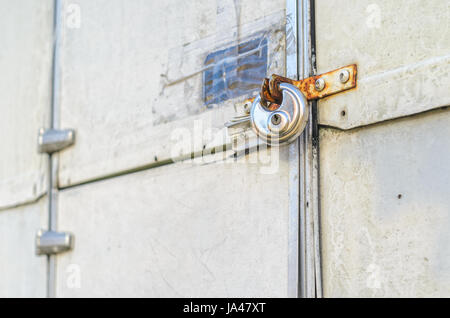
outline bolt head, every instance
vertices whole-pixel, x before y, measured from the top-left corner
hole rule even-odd
[[[348,71],[349,70],[342,70],[339,74],[339,80],[341,83],[345,83],[349,80],[350,74]]]
[[[320,78],[315,81],[315,87],[316,91],[322,91],[325,87],[325,82],[323,78]]]

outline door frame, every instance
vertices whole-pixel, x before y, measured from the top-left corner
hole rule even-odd
[[[296,141],[289,146],[289,229],[288,296],[307,298],[322,297],[321,253],[320,248],[320,215],[319,192],[319,141],[317,111],[317,102],[309,102],[310,116],[304,132]],[[297,79],[306,78],[316,74],[315,55],[314,0],[286,0],[286,77]]]

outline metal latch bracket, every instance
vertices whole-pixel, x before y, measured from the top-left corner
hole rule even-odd
[[[75,140],[75,131],[72,129],[59,130],[55,129],[40,129],[38,139],[38,153],[47,153],[52,154],[50,153],[58,152],[74,144]]]
[[[36,255],[47,255],[58,254],[73,249],[74,243],[74,238],[73,234],[65,232],[59,232],[51,231],[39,230],[36,236]]]

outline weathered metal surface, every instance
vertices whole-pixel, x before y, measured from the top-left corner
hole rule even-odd
[[[51,100],[52,39],[53,31],[53,0],[35,1],[14,1],[0,0],[0,36],[1,42],[0,65],[1,74],[0,79],[0,187],[0,210],[35,201],[45,193],[47,186],[47,158],[38,154],[36,150],[36,135],[40,127],[48,126]]]
[[[76,248],[72,251],[57,256],[57,297],[121,297],[286,297],[288,289],[288,173],[287,148],[280,153],[279,160],[271,155],[270,149],[235,158],[223,159],[223,152],[204,158],[205,162],[198,158],[190,162],[182,162],[121,177],[71,188],[60,192],[58,228],[69,229],[76,234]]]
[[[316,27],[317,65],[319,73],[350,63],[356,63],[358,67],[358,88],[319,102],[319,122],[323,125],[344,129],[348,129],[406,116],[445,106],[450,104],[450,31],[450,7],[448,1],[406,0],[397,1],[383,0],[376,1],[368,0],[331,0],[329,1],[316,1]]]
[[[47,257],[37,257],[34,252],[34,237],[38,229],[42,227],[46,227],[48,218],[47,199],[43,198],[37,202],[8,210],[0,211],[0,297],[46,297],[47,261]]]
[[[211,53],[262,37],[267,41],[267,72],[283,74],[285,67],[285,0],[243,1],[226,0],[217,2],[207,0],[159,2],[118,0],[102,1],[81,0],[76,2],[80,10],[80,23],[73,23],[74,17],[65,17],[61,43],[59,47],[61,58],[61,127],[76,128],[77,140],[75,146],[59,154],[59,185],[65,187],[113,175],[145,166],[150,166],[215,149],[220,149],[229,142],[223,124],[233,116],[233,104],[243,97],[231,98],[219,104],[211,104],[206,107],[203,98],[203,76],[205,59]],[[182,154],[178,155],[173,152],[181,142],[187,146]],[[65,8],[73,2],[66,0],[62,2]]]
[[[261,99],[261,104],[269,109],[276,106],[271,104],[281,104],[282,100],[282,93],[279,87],[280,83],[288,83],[297,87],[304,95],[309,100],[313,100],[325,97],[342,92],[349,89],[356,87],[357,81],[357,66],[354,64],[348,66],[342,67],[336,70],[330,71],[326,73],[306,78],[301,80],[296,80],[273,74],[270,79],[266,78],[263,82],[260,93]],[[322,81],[322,86],[319,91],[316,86],[316,81]],[[344,82],[343,77],[345,73],[348,77]]]
[[[349,131],[341,131],[324,127],[320,133],[320,166],[323,279],[325,297],[450,297],[450,194],[450,109],[427,113]]]

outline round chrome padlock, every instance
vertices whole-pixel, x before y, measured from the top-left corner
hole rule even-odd
[[[280,107],[272,111],[265,109],[260,103],[260,95],[256,97],[252,105],[250,116],[252,127],[258,137],[268,144],[273,145],[287,144],[295,140],[303,131],[307,123],[309,113],[307,100],[298,88],[291,84],[281,82],[279,87],[283,94],[283,99]]]

